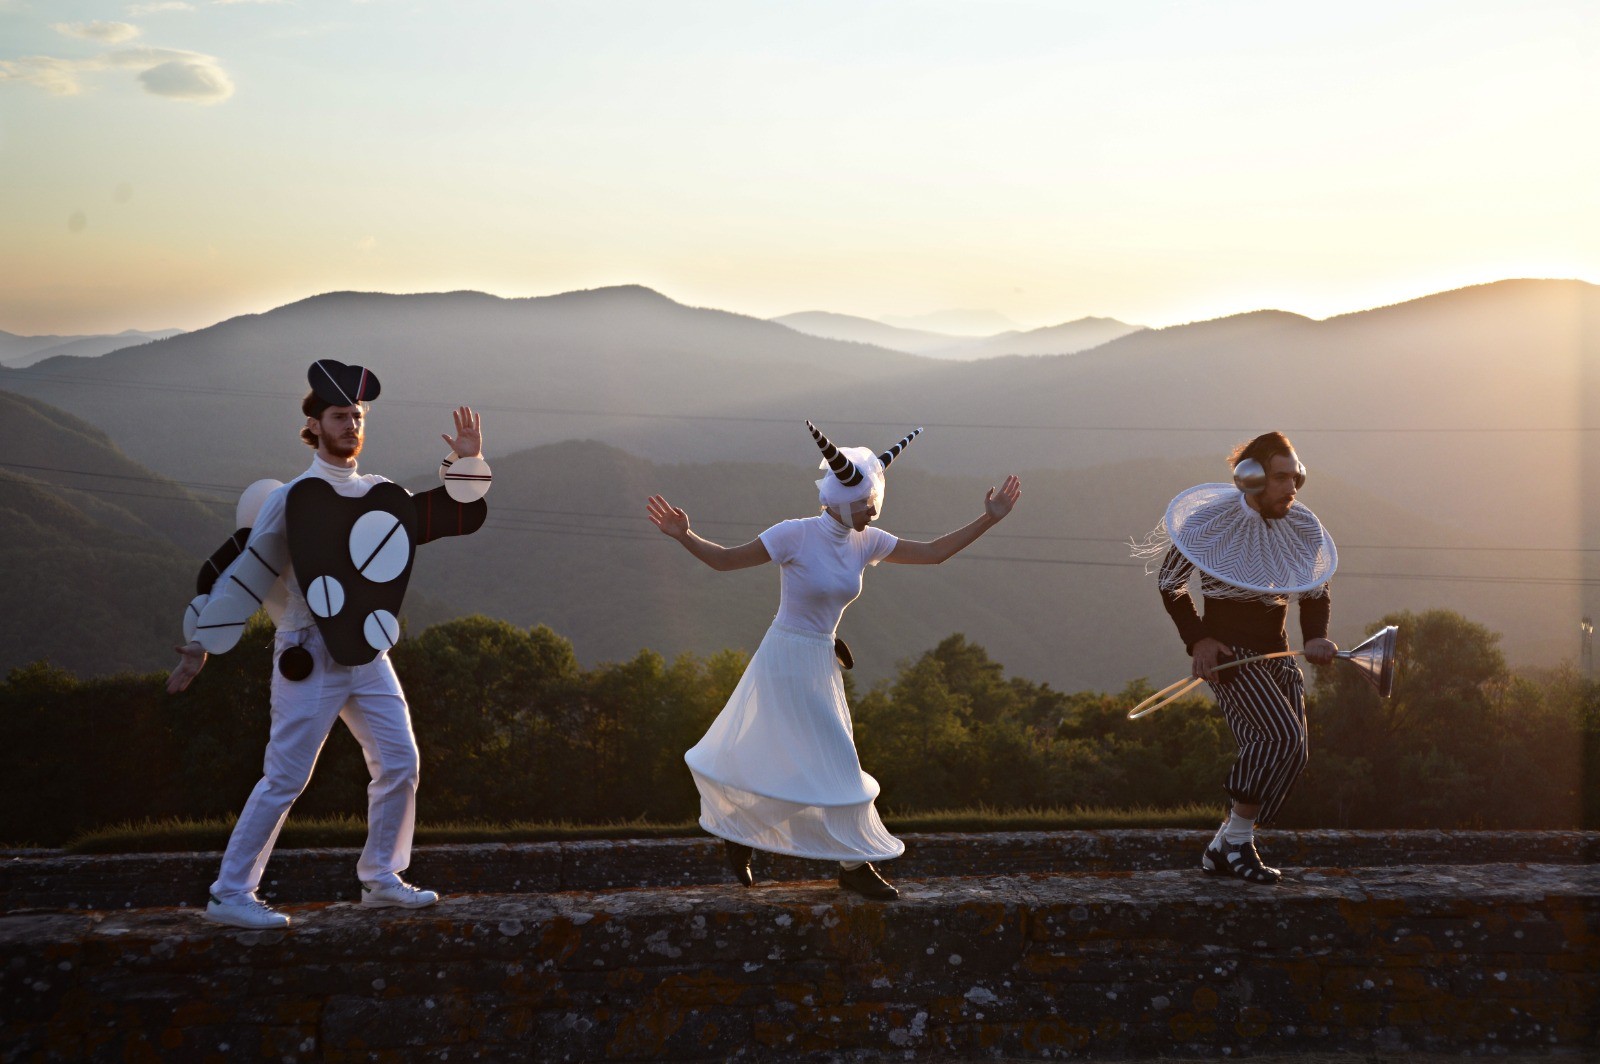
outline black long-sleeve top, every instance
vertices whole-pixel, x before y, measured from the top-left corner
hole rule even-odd
[[[1173,546],[1164,557],[1158,578],[1163,604],[1174,622],[1188,652],[1192,654],[1195,643],[1209,636],[1231,647],[1240,647],[1261,653],[1288,650],[1286,633],[1287,597],[1271,602],[1258,598],[1242,601],[1229,597],[1218,597],[1208,593],[1211,587],[1221,590],[1226,585],[1205,573],[1201,573],[1201,588],[1205,609],[1203,618],[1197,613],[1188,589],[1187,581],[1195,566]],[[1320,589],[1300,596],[1300,624],[1303,641],[1326,637],[1331,608],[1331,586],[1325,583]]]

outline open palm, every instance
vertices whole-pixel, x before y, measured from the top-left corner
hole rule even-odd
[[[680,538],[687,534],[690,526],[686,512],[673,506],[660,496],[650,496],[647,502],[647,515],[652,523],[665,534],[675,538]]]
[[[1012,475],[1007,477],[999,489],[989,488],[985,501],[985,511],[998,521],[1008,515],[1020,497],[1020,479]]]

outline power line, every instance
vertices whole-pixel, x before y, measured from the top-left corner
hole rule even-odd
[[[1569,547],[1472,546],[1369,544],[1343,544],[1340,549],[1479,552],[1504,553],[1550,553],[1591,554],[1600,553],[1600,548]],[[242,490],[231,486],[173,480],[161,477],[98,473],[94,471],[8,462],[0,462],[1,467],[140,481],[212,491],[236,492]],[[643,514],[564,510],[496,505],[492,511],[495,515],[521,514],[631,521],[642,518]],[[1116,537],[1105,537],[989,532],[985,538],[996,539],[1114,544],[1127,547],[1128,540]],[[216,506],[232,506],[231,502],[187,496],[154,495],[70,485],[58,485],[70,490],[174,501],[189,501]],[[767,520],[697,519],[696,524],[745,528],[761,528],[768,524]],[[929,535],[938,537],[942,532],[911,529],[904,531],[903,536]]]
[[[39,471],[58,472],[109,479],[129,480],[168,484],[177,484],[187,487],[218,491],[230,491],[237,492],[241,490],[235,486],[200,482],[183,482],[159,476],[120,474],[11,462],[0,462],[0,465],[10,468]]]
[[[723,423],[795,424],[796,418],[753,415],[686,414],[643,411],[532,407],[491,404],[474,408],[484,412],[526,414],[544,417],[592,417]],[[1124,425],[922,422],[922,427],[946,430],[1007,430],[1126,433],[1235,434],[1254,431],[1252,427],[1218,426]],[[1600,431],[1600,426],[1492,426],[1474,425],[1461,427],[1375,426],[1286,426],[1283,431],[1301,434],[1518,434],[1587,433]],[[159,383],[108,378],[89,378],[29,373],[28,380],[84,386],[110,386],[148,390],[298,401],[303,396],[293,393]],[[384,398],[385,405],[444,409],[448,405],[434,401]],[[843,417],[829,419],[831,424],[874,427],[898,422]]]
[[[1404,580],[1421,582],[1506,584],[1524,586],[1579,587],[1600,586],[1600,578],[1516,576],[1495,574],[1491,575],[1388,573],[1370,573],[1340,569],[1334,579],[1371,579]],[[1114,568],[1144,568],[1138,563],[1108,562],[979,554],[964,551],[958,556],[972,560]]]
[[[1583,587],[1600,586],[1600,578],[1524,576],[1504,574],[1375,573],[1339,570],[1338,579],[1379,579],[1423,582],[1498,584],[1535,587]],[[638,542],[655,541],[659,534],[651,531],[596,527],[586,524],[568,524],[535,518],[522,521],[500,519],[487,520],[485,529],[511,533],[628,540]],[[964,550],[959,557],[974,561],[992,561],[1087,568],[1144,569],[1143,564],[1135,561],[1108,561],[984,554]],[[83,487],[70,489],[95,494],[147,498],[162,501],[192,502],[227,508],[233,504],[221,501],[137,493],[108,488]],[[10,484],[37,490],[38,485],[20,481],[0,480],[0,485]]]

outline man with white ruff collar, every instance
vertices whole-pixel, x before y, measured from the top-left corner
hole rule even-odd
[[[1232,484],[1202,484],[1173,499],[1160,526],[1134,552],[1152,561],[1159,556],[1158,585],[1162,600],[1192,658],[1193,675],[1208,680],[1240,750],[1224,786],[1232,801],[1231,810],[1202,856],[1203,871],[1261,884],[1278,883],[1282,872],[1263,863],[1254,844],[1254,826],[1272,823],[1306,765],[1308,756],[1303,675],[1291,656],[1217,669],[1224,662],[1285,650],[1287,605],[1297,598],[1305,658],[1316,664],[1331,663],[1338,648],[1327,636],[1331,604],[1329,581],[1337,565],[1336,546],[1316,516],[1295,499],[1307,475],[1289,440],[1281,432],[1269,432],[1235,448],[1229,460],[1234,472]],[[1205,608],[1202,618],[1195,609],[1187,586],[1198,569]]]
[[[369,834],[356,869],[365,906],[418,908],[435,903],[439,895],[403,882],[412,846],[419,758],[406,700],[387,653],[399,637],[398,613],[412,567],[415,544],[476,531],[485,521],[490,472],[481,455],[481,417],[466,406],[454,410],[455,436],[443,436],[451,451],[441,466],[442,487],[415,496],[383,477],[357,472],[368,404],[380,394],[377,378],[365,368],[319,359],[307,371],[312,390],[304,399],[301,439],[316,450],[310,468],[285,486],[269,480],[248,487],[239,507],[238,530],[201,568],[196,597],[184,615],[185,643],[166,687],[171,694],[185,690],[200,672],[208,654],[232,649],[255,610],[264,606],[276,624],[270,731],[262,778],[252,792],[230,837],[204,916],[213,922],[248,928],[282,928],[291,921],[256,896],[265,867],[292,804],[305,787],[335,719],[342,719],[360,744],[369,770]]]
[[[776,561],[780,567],[780,609],[730,698],[703,738],[685,756],[701,797],[701,826],[724,841],[728,864],[742,885],[754,884],[750,864],[753,849],[840,863],[840,886],[877,901],[899,897],[871,863],[901,856],[905,845],[887,832],[874,806],[880,785],[860,766],[840,669],[851,667],[850,653],[835,634],[844,610],[861,592],[864,569],[877,563],[938,564],[954,556],[1009,513],[1020,495],[1020,482],[1013,475],[986,495],[982,516],[930,543],[901,539],[870,525],[883,506],[886,468],[922,429],[917,429],[881,455],[865,448],[837,448],[807,421],[829,471],[818,483],[821,515],[779,522],[750,542],[730,548],[707,541],[690,530],[688,514],[655,495],[648,500],[648,519],[711,568],[725,572]]]

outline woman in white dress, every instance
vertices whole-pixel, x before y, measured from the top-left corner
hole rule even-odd
[[[901,856],[905,845],[887,832],[873,805],[880,785],[860,767],[841,675],[835,633],[845,607],[860,594],[864,569],[877,563],[938,564],[957,554],[1007,515],[1020,497],[1020,481],[1014,476],[987,492],[981,517],[931,542],[900,539],[871,525],[883,506],[884,471],[921,428],[879,455],[865,448],[837,448],[807,421],[830,472],[817,482],[822,514],[780,522],[741,546],[723,547],[691,532],[688,515],[657,495],[648,500],[648,519],[711,568],[725,572],[776,561],[781,569],[780,609],[728,702],[699,743],[684,755],[701,796],[701,827],[725,840],[729,865],[743,885],[752,885],[752,849],[841,862],[840,885],[868,897],[886,900],[899,896],[871,864]]]

